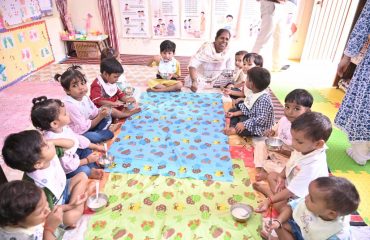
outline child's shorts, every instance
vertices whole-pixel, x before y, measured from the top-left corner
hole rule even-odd
[[[65,188],[62,195],[63,197],[63,201],[62,199],[61,205],[68,204],[70,200],[71,193],[70,192],[70,183],[71,179],[67,179]]]
[[[304,239],[301,232],[300,228],[296,222],[294,220],[290,219],[289,218],[288,223],[291,227],[292,231],[293,234],[295,239],[298,240],[304,240]]]
[[[177,80],[173,80],[157,79],[152,79],[154,80],[149,80],[148,82],[148,86],[149,88],[153,88],[158,85],[160,84],[166,86],[170,86],[175,85],[179,82]]]

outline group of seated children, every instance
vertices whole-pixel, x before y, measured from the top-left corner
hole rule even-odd
[[[225,113],[227,120],[224,131],[225,135],[234,135],[255,137],[254,146],[254,159],[257,172],[256,177],[257,182],[253,184],[254,189],[267,197],[255,211],[265,213],[264,227],[260,235],[266,239],[324,239],[350,239],[351,234],[349,230],[349,214],[357,209],[359,202],[359,195],[353,184],[344,178],[329,177],[328,167],[326,159],[326,142],[332,133],[332,126],[329,118],[319,112],[311,112],[313,97],[309,92],[303,89],[295,89],[286,96],[285,101],[284,116],[273,127],[274,121],[273,105],[267,90],[270,83],[270,73],[262,67],[263,63],[262,57],[253,53],[247,53],[243,58],[243,73],[245,73],[245,82],[230,84],[223,89],[223,93],[233,98],[233,108]],[[277,137],[283,141],[282,149],[273,151],[268,149],[263,140],[267,137]],[[236,65],[240,62],[238,52],[236,56]],[[276,211],[281,214],[273,216]]]
[[[91,86],[90,97],[86,96],[88,90],[87,81],[79,66],[71,66],[62,74],[56,74],[54,79],[60,83],[67,95],[63,101],[56,99],[49,99],[45,96],[34,98],[32,102],[31,119],[34,126],[38,130],[28,130],[11,134],[6,138],[3,146],[2,153],[5,162],[8,166],[26,172],[22,181],[14,181],[0,186],[0,239],[56,239],[62,228],[74,228],[83,213],[87,197],[93,192],[93,186],[88,182],[88,178],[100,180],[103,176],[103,169],[97,164],[100,156],[92,151],[105,152],[106,148],[98,144],[113,138],[113,132],[120,126],[112,124],[112,119],[119,119],[128,117],[140,111],[138,105],[133,97],[127,96],[118,88],[116,83],[123,72],[122,66],[111,51],[104,51],[112,55],[106,54],[107,58],[103,58],[100,65],[100,74],[93,82]]]
[[[14,181],[0,186],[0,215],[0,239],[22,238],[26,236],[32,239],[56,239],[60,224],[73,228],[83,213],[85,200],[92,191],[87,178],[102,179],[103,171],[97,163],[99,156],[93,150],[104,152],[105,148],[97,144],[112,138],[115,127],[112,123],[112,118],[118,119],[127,117],[141,111],[133,97],[125,95],[116,84],[123,72],[118,53],[112,49],[103,50],[100,74],[91,85],[90,98],[86,96],[88,89],[86,79],[79,66],[71,66],[61,75],[56,73],[55,78],[60,83],[67,95],[63,101],[41,97],[33,99],[31,118],[33,124],[43,134],[36,130],[29,130],[9,135],[5,140],[2,152],[6,165],[25,172],[25,181]],[[260,212],[268,212],[270,219],[267,225],[261,233],[264,238],[271,237],[271,231],[275,231],[279,239],[349,239],[349,230],[348,214],[357,209],[360,200],[356,188],[347,180],[329,176],[326,158],[326,142],[332,133],[332,126],[329,118],[320,113],[311,111],[313,96],[304,89],[295,89],[286,96],[284,115],[275,126],[273,106],[268,89],[271,79],[270,72],[263,67],[263,58],[257,54],[240,51],[235,54],[235,62],[237,69],[234,82],[222,88],[224,94],[233,98],[233,108],[226,112],[227,124],[224,130],[224,134],[257,137],[277,137],[283,141],[283,148],[278,151],[268,150],[264,141],[256,140],[254,154],[257,176],[253,188],[267,197],[255,211]],[[160,58],[154,58],[153,64],[158,66],[157,78],[148,82],[149,87],[146,91],[163,92],[180,91],[183,84],[177,79],[181,76],[179,63],[174,57],[176,46],[173,42],[166,40],[160,44]],[[273,209],[279,212],[272,220]]]

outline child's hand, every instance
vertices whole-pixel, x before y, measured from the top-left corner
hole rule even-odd
[[[112,107],[120,107],[124,106],[124,103],[119,101],[115,101],[117,102],[112,102]]]
[[[99,155],[97,153],[93,153],[87,156],[87,158],[88,162],[90,163],[97,162],[99,159]]]
[[[274,219],[273,219],[271,223],[270,225],[270,222],[267,222],[265,225],[265,227],[267,232],[271,232],[272,230],[277,229],[280,227],[281,227],[281,225],[278,220]]]
[[[46,226],[52,230],[54,230],[62,223],[63,219],[63,211],[61,206],[56,205],[51,211],[48,215],[45,222],[45,226]]]
[[[269,199],[266,199],[262,202],[261,202],[259,206],[257,206],[259,207],[255,209],[255,212],[259,213],[263,213],[263,212],[267,211],[270,204],[270,203]]]
[[[267,137],[271,137],[275,136],[275,131],[271,129],[270,130],[266,130],[263,135]]]
[[[95,144],[91,144],[93,145],[89,147],[92,149],[100,152],[105,152],[105,150],[104,146]]]
[[[230,118],[234,116],[233,113],[234,112],[226,112],[225,115],[227,118]]]
[[[223,94],[228,95],[230,95],[232,91],[230,89],[226,88],[223,89]]]
[[[124,102],[129,103],[135,103],[136,101],[134,97],[128,97],[124,99]]]
[[[99,111],[99,115],[105,118],[106,117],[109,115],[110,115],[111,111],[111,108],[107,106],[104,106],[100,108]]]
[[[236,124],[235,128],[237,133],[240,133],[246,129],[243,122],[240,122]]]
[[[283,177],[279,176],[278,176],[277,180],[277,184],[276,185],[275,190],[274,192],[276,193],[282,191],[285,187],[285,179]]]
[[[69,203],[70,206],[75,207],[79,206],[80,205],[85,203],[88,197],[88,195],[85,191],[85,193],[79,195],[74,201]]]

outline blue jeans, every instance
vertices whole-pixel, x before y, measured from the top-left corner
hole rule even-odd
[[[98,143],[103,142],[107,140],[112,139],[114,135],[111,131],[107,129],[108,127],[108,119],[104,118],[105,119],[101,120],[99,124],[92,129],[84,133],[83,136],[84,136],[89,139],[92,143]]]
[[[95,162],[93,163],[91,163],[84,165],[79,166],[77,169],[72,172],[68,173],[66,176],[68,179],[71,178],[77,174],[81,172],[83,172],[89,177],[90,177],[92,168],[100,168]],[[79,157],[81,159],[85,158],[91,154],[92,154],[93,151],[91,149],[87,148],[85,149],[77,149],[76,153]]]

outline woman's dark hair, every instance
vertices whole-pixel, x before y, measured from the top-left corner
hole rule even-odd
[[[231,34],[229,30],[227,29],[219,29],[216,34],[215,40],[219,37],[220,37],[221,34],[225,32],[226,32],[230,35],[228,36],[231,37]]]
[[[22,221],[33,212],[34,212],[41,198],[42,190],[32,183],[30,182],[17,180],[1,185],[0,188],[0,225],[1,227],[18,225],[17,224]]]
[[[65,91],[70,89],[71,83],[73,80],[77,80],[81,81],[81,83],[85,84],[87,81],[85,75],[78,69],[83,69],[79,66],[77,65],[73,65],[70,67],[61,75],[57,73],[56,75],[55,73],[54,79],[60,83],[64,89]]]
[[[45,143],[41,134],[41,133],[36,130],[27,130],[17,133],[10,134],[5,140],[2,151],[3,158],[6,164],[12,168],[20,170],[26,172],[32,172],[36,170],[34,166],[41,158],[42,147],[44,147]]]
[[[107,47],[109,48],[104,48],[101,52],[101,61],[102,61],[107,58],[114,58],[112,57],[117,58],[119,56],[119,52],[115,49],[111,47]]]
[[[253,67],[247,71],[247,75],[250,82],[251,81],[258,90],[261,91],[265,90],[269,85],[270,84],[271,76],[268,70],[264,68],[260,67]]]
[[[339,216],[344,216],[349,214],[353,212],[357,209],[360,202],[360,197],[358,192],[355,186],[351,182],[344,178],[332,176],[328,177],[320,177],[313,181],[316,185],[319,190],[325,192],[324,198],[326,203],[326,207],[331,210],[338,212]]]
[[[42,130],[46,131],[51,129],[51,122],[58,119],[60,112],[60,108],[64,106],[63,102],[57,99],[49,99],[48,100],[46,96],[40,96],[42,97],[37,97],[32,100],[33,106],[31,110],[31,120],[34,126],[35,127],[41,130]]]
[[[290,103],[294,102],[298,105],[306,107],[311,108],[311,107],[313,103],[313,97],[307,90],[303,89],[296,89],[288,93],[288,94],[285,99],[285,103]]]

